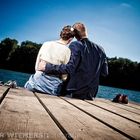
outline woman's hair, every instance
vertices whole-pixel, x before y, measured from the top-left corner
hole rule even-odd
[[[74,37],[74,32],[73,31],[74,29],[69,25],[65,26],[64,26],[60,34],[60,36],[62,39],[66,41],[67,40]]]

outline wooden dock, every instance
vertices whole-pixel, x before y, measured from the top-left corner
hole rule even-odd
[[[109,100],[98,98],[93,101],[81,100],[73,99],[66,97],[60,97],[43,94],[37,93],[33,93],[22,88],[14,89],[3,86],[0,86],[0,140],[18,140],[16,139],[25,140],[67,140],[65,139],[72,140],[116,140],[140,140],[140,104],[132,103],[129,102],[127,105],[122,104],[114,103]]]

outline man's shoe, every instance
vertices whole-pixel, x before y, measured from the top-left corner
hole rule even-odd
[[[127,95],[123,95],[122,98],[122,103],[124,104],[128,104],[128,96]]]

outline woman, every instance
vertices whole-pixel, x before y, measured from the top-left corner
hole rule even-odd
[[[36,92],[34,91],[39,92],[46,93],[54,95],[60,95],[61,86],[63,81],[62,76],[58,75],[47,75],[41,71],[37,70],[39,63],[45,62],[46,64],[47,62],[50,63],[54,64],[54,65],[67,64],[70,58],[71,53],[69,48],[67,46],[71,41],[74,37],[73,29],[72,27],[68,25],[69,26],[65,26],[60,33],[60,39],[55,41],[49,41],[44,43],[40,49],[38,54],[35,67],[36,73],[29,78],[24,87],[31,91]]]

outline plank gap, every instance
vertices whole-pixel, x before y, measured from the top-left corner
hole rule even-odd
[[[135,112],[127,109],[120,106],[119,107],[117,102],[117,104],[112,102],[110,102],[112,103],[108,102],[102,100],[103,103],[113,106],[120,109],[125,110],[132,113],[139,115],[140,115],[140,113]],[[123,104],[118,104],[120,105],[122,105],[126,107],[131,107],[134,109],[138,109],[137,108],[127,105]],[[129,108],[129,109],[130,109],[131,108]],[[139,109],[138,110],[139,112]]]
[[[75,105],[62,97],[58,97],[61,99],[65,101],[73,106],[81,111],[85,113],[91,117],[97,120],[105,125],[119,133],[128,138],[132,140],[135,140],[135,138],[129,135],[118,129],[111,125],[100,119],[92,114],[90,114],[90,113]]]
[[[60,123],[51,112],[45,105],[35,92],[33,92],[35,96],[38,100],[40,103],[44,108],[50,116],[55,123],[64,135],[65,136],[67,140],[73,140],[73,138],[71,136]]]
[[[84,101],[86,102],[97,107],[109,112],[119,116],[133,122],[140,125],[140,122],[136,121],[124,116],[112,111],[107,109],[95,104],[88,101]]]
[[[1,104],[6,96],[10,89],[11,88],[7,88],[5,92],[1,95],[0,100],[0,104]]]

